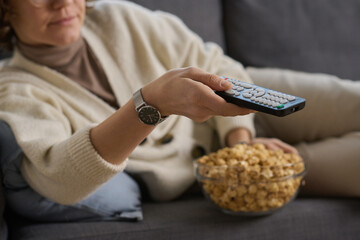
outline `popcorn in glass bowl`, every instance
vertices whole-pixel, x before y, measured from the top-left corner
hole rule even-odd
[[[300,156],[279,150],[275,151],[269,150],[262,144],[246,145],[248,144],[239,144],[231,148],[224,148],[196,160],[195,165],[196,173],[196,177],[202,188],[204,195],[224,212],[232,214],[252,216],[265,215],[280,209],[293,200],[296,196],[302,184],[308,166]]]

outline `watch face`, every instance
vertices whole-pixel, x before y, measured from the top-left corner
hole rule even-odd
[[[160,119],[160,114],[156,108],[149,106],[145,106],[141,108],[138,113],[140,120],[144,123],[150,125],[154,125],[158,123]]]

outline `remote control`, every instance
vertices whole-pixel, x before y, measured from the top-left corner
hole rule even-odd
[[[233,84],[232,89],[225,91],[215,91],[216,94],[224,98],[228,102],[235,104],[239,106],[281,117],[293,113],[302,109],[305,107],[305,99],[300,97],[295,96],[269,89],[245,82],[229,78],[223,77],[222,78],[229,81]]]

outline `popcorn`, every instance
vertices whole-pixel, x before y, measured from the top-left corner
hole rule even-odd
[[[224,148],[219,150],[215,153],[202,157],[197,160],[198,166],[198,178],[205,192],[213,202],[223,209],[233,212],[265,212],[270,210],[279,208],[290,201],[295,195],[301,183],[302,178],[305,172],[305,165],[302,159],[298,155],[285,153],[281,150],[273,151],[268,149],[262,144],[247,145],[245,144],[239,144],[231,148]]]

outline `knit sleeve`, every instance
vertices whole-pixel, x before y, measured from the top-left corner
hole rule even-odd
[[[44,87],[37,87],[35,78],[30,79],[26,74],[15,74],[11,75],[4,73],[0,73],[0,118],[8,123],[13,131],[17,141],[24,153],[24,157],[21,167],[22,174],[30,186],[36,191],[45,197],[61,204],[73,204],[85,198],[113,176],[124,169],[126,161],[119,165],[113,165],[106,161],[97,153],[90,140],[90,130],[93,125],[90,121],[86,124],[83,119],[77,118],[75,113],[65,107],[61,100]],[[87,126],[76,129],[77,124]],[[73,118],[72,123],[68,118]]]

